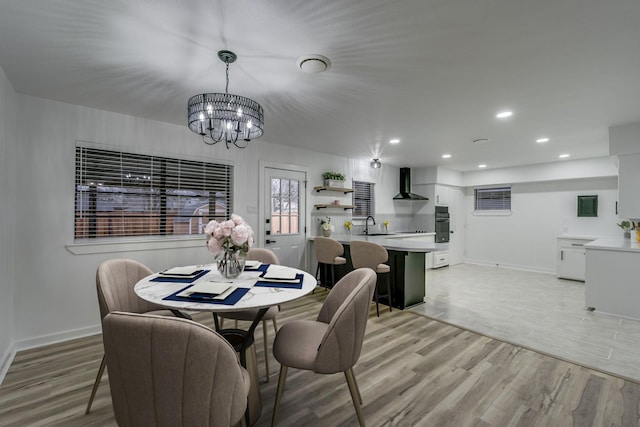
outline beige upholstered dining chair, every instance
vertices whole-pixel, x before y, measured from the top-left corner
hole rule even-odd
[[[150,313],[173,317],[174,313],[160,306],[146,301],[138,297],[133,290],[135,284],[141,279],[153,273],[150,269],[137,261],[125,259],[114,259],[103,262],[97,269],[96,280],[97,293],[101,319],[104,319],[107,314],[113,311],[120,311],[136,313]],[[89,413],[105,368],[105,357],[103,356],[92,390],[85,413]],[[183,317],[190,317],[183,313],[179,313]]]
[[[225,427],[234,425],[244,418],[250,383],[248,373],[241,367],[233,347],[221,336],[209,328],[191,320],[144,314],[113,312],[106,316],[103,322],[103,337],[115,420],[120,427],[137,426],[202,426]]]
[[[271,320],[276,334],[278,330],[276,319],[279,310],[279,306],[271,306],[262,319],[263,333],[263,344],[265,361],[266,381],[269,382],[270,376],[269,370],[268,333],[267,321]],[[279,265],[279,261],[275,253],[268,249],[262,248],[250,248],[247,254],[247,260],[252,260],[259,261],[266,264],[270,264]],[[235,320],[237,325],[237,320],[252,321],[257,317],[258,309],[248,309],[239,311],[229,312],[218,314],[222,319],[226,318]]]
[[[346,265],[346,259],[342,256],[344,253],[344,248],[342,244],[336,240],[331,238],[316,236],[314,239],[314,245],[315,255],[317,263],[317,267],[315,276],[321,286],[326,288],[330,288],[336,283],[335,278],[335,265]],[[330,269],[331,281],[328,280],[328,274],[327,269]],[[324,277],[324,282],[320,282],[319,275]],[[320,275],[321,269],[323,269]]]
[[[387,292],[386,296],[389,304],[389,311],[392,311],[392,297],[389,274],[390,270],[390,266],[383,263],[388,260],[388,252],[384,247],[374,242],[362,241],[352,241],[350,244],[350,249],[352,264],[355,269],[360,268],[370,268],[374,270],[379,278],[381,274],[385,274]],[[377,316],[379,317],[379,289],[380,281],[378,279],[374,295],[375,299]]]
[[[376,283],[376,273],[367,267],[349,272],[331,289],[315,321],[295,320],[284,324],[277,333],[273,347],[274,356],[281,365],[272,420],[272,426],[276,425],[280,402],[285,384],[288,367],[313,371],[320,374],[331,374],[344,371],[359,423],[364,427],[364,421],[361,409],[362,400],[352,368],[358,360],[360,355],[369,313],[369,309]]]

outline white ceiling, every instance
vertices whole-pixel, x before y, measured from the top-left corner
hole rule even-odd
[[[395,166],[442,166],[461,171],[475,170],[480,162],[492,168],[559,161],[558,154],[571,153],[571,159],[608,156],[608,126],[640,121],[640,0],[269,0],[1,0],[0,5],[0,64],[17,92],[162,121],[186,125],[186,101],[192,95],[204,92],[224,92],[224,65],[215,54],[220,49],[234,50],[239,59],[230,68],[230,92],[256,99],[265,109],[265,133],[261,140],[368,160],[375,156]],[[296,58],[305,54],[323,54],[332,60],[331,70],[321,74],[305,74],[296,68]],[[494,114],[503,108],[515,111],[512,118],[499,122]],[[542,135],[552,139],[547,145],[534,143]],[[399,145],[387,144],[392,136],[402,139]],[[489,138],[489,143],[472,144],[476,138]],[[453,154],[450,160],[440,158],[446,152]]]

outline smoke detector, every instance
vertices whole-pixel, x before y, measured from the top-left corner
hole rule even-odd
[[[327,70],[331,67],[331,61],[326,57],[321,55],[317,55],[309,55],[301,56],[297,61],[297,65],[300,69],[306,73],[313,74],[323,72]]]

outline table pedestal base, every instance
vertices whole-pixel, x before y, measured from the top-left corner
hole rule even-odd
[[[248,425],[251,426],[257,422],[261,415],[262,406],[258,375],[257,360],[255,344],[251,344],[250,346],[246,351],[246,358],[247,364],[246,368],[249,374],[251,384],[248,399],[248,407],[249,417]]]
[[[235,348],[236,352],[238,352],[241,363],[247,371],[251,382],[247,405],[248,413],[248,426],[254,425],[258,420],[261,414],[262,406],[257,365],[257,358],[253,336],[248,334],[248,332],[240,329],[223,329],[218,332]]]

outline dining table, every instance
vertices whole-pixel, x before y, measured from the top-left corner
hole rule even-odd
[[[255,330],[270,307],[283,304],[300,298],[310,293],[316,288],[317,280],[313,275],[305,271],[290,267],[247,261],[244,271],[236,278],[227,278],[219,273],[215,263],[174,267],[150,275],[137,282],[134,287],[134,291],[140,298],[167,308],[179,317],[185,317],[184,312],[212,312],[216,331],[228,341],[239,354],[241,364],[248,370],[251,380],[251,387],[248,406],[248,425],[254,424],[260,416],[262,406],[255,358],[247,362],[247,351],[253,344]],[[256,316],[248,329],[224,329],[220,327],[218,316],[228,312],[248,309],[256,309]]]

